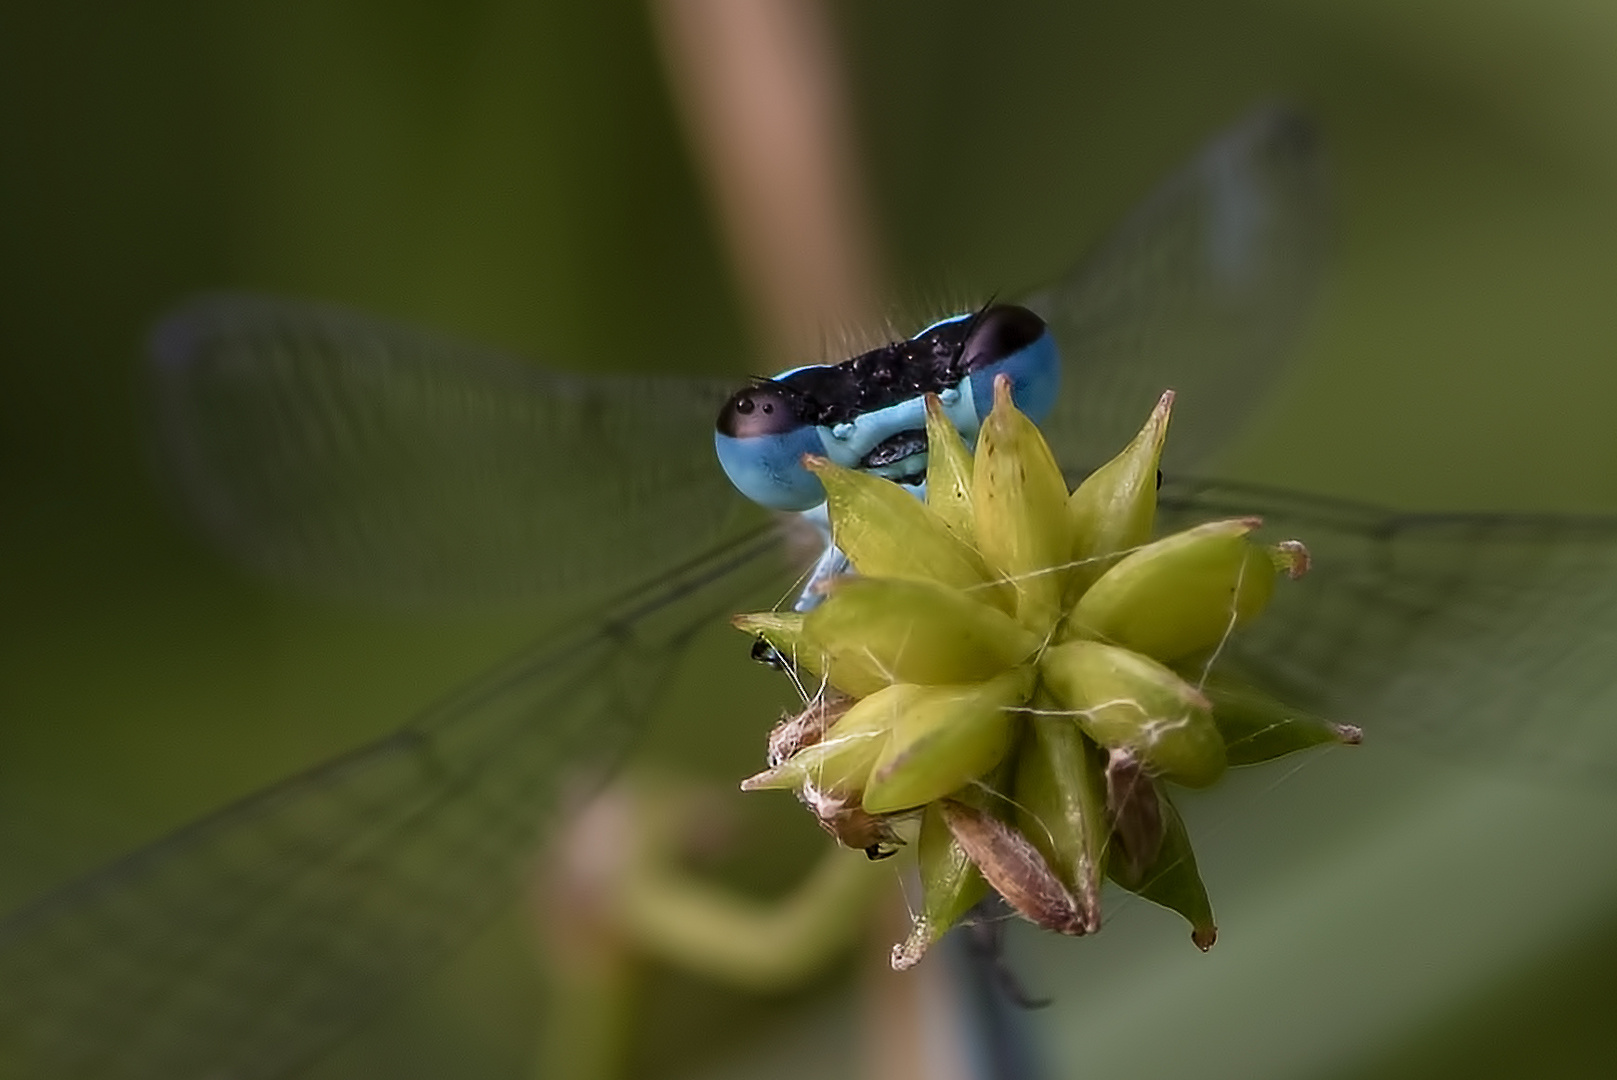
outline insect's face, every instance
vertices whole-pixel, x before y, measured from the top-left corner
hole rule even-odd
[[[1048,411],[1056,393],[1060,365],[1054,340],[1040,317],[1021,306],[998,305],[938,322],[912,337],[835,364],[800,367],[742,389],[730,398],[717,419],[715,440],[718,457],[729,479],[741,493],[768,509],[806,512],[825,501],[824,488],[801,463],[805,454],[821,455],[844,467],[858,469],[915,486],[924,480],[927,458],[924,397],[937,393],[947,415],[970,444],[991,404],[993,380],[999,372],[1011,376],[1015,400],[1036,420]]]

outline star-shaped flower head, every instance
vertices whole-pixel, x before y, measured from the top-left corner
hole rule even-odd
[[[793,789],[836,837],[875,856],[901,841],[904,822],[921,819],[916,844],[924,897],[911,936],[894,950],[893,965],[906,968],[993,888],[1025,918],[1060,933],[1085,934],[1100,928],[1100,887],[1105,878],[1184,915],[1200,948],[1210,948],[1217,931],[1185,829],[1163,785],[1206,787],[1232,766],[1256,763],[1316,744],[1358,742],[1358,730],[1322,721],[1221,674],[1217,661],[1231,635],[1262,612],[1281,577],[1306,571],[1308,553],[1294,540],[1266,546],[1253,541],[1256,517],[1214,521],[1152,540],[1161,453],[1174,395],[1166,392],[1133,442],[1071,492],[1038,427],[1016,409],[1003,375],[973,452],[929,398],[926,501],[894,483],[817,458],[807,463],[825,486],[833,538],[858,573],[836,581],[812,611],[739,616],[735,625],[763,638],[817,694],[807,710],[782,722],[771,738],[770,767],[742,787]]]

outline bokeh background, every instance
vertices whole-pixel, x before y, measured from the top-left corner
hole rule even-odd
[[[532,619],[361,610],[250,580],[190,533],[152,472],[140,383],[141,337],[154,317],[190,292],[234,286],[331,300],[446,329],[576,369],[749,373],[777,366],[733,279],[641,5],[341,0],[193,3],[11,4],[0,10],[0,898],[8,906],[227,800],[384,730],[531,636]],[[1617,510],[1617,61],[1617,9],[1574,1],[1012,4],[905,1],[833,6],[884,270],[905,298],[1006,296],[1063,268],[1166,169],[1255,98],[1282,95],[1316,114],[1330,139],[1340,197],[1339,254],[1329,294],[1291,372],[1220,471],[1406,507]],[[1239,780],[1187,808],[1222,933],[1212,954],[1197,954],[1171,916],[1128,903],[1096,940],[1014,939],[1016,964],[1055,1004],[1032,1021],[1073,1075],[1279,1077],[1605,1075],[1617,1045],[1609,1014],[1617,996],[1617,789],[1567,783],[1452,748],[1455,760],[1378,737],[1369,717],[1367,746]],[[530,910],[515,907],[462,958],[314,1070],[313,1076],[527,1076],[544,1002]],[[801,992],[760,1001],[668,970],[651,973],[631,1058],[642,1077],[814,1075],[853,1067],[857,1004],[846,989],[857,958]],[[700,688],[759,680],[728,640],[674,691],[642,752],[725,785],[752,769],[763,718],[716,704]],[[810,823],[784,806],[756,811],[785,837],[725,871],[737,885],[782,890],[820,843]]]

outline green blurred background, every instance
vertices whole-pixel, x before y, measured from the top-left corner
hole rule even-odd
[[[341,2],[192,3],[8,4],[0,12],[0,898],[10,905],[231,798],[385,729],[530,636],[532,620],[440,618],[350,609],[250,581],[188,532],[150,470],[139,380],[140,339],[153,317],[191,291],[233,286],[327,299],[439,327],[576,368],[746,373],[762,368],[663,85],[646,12],[637,4]],[[836,7],[889,272],[907,297],[1006,295],[1060,269],[1175,161],[1255,98],[1280,94],[1317,114],[1333,147],[1342,210],[1337,273],[1315,329],[1267,411],[1222,465],[1235,474],[1410,507],[1617,509],[1617,303],[1617,7],[1577,2],[1303,2],[978,5],[910,0]],[[1617,793],[1568,786],[1493,763],[1452,765],[1381,739],[1367,717],[1369,746],[1237,781],[1188,809],[1223,933],[1211,955],[1196,954],[1170,916],[1130,903],[1095,941],[1012,943],[1030,984],[1057,999],[1035,1022],[1076,1076],[1609,1075],[1617,997]],[[316,1076],[524,1076],[542,1003],[529,927],[513,912],[446,973],[318,1068]],[[853,1007],[839,979],[764,1004],[666,972],[649,985],[635,1066],[643,1076],[817,1075],[852,1068]],[[752,768],[761,719],[684,693],[659,719],[647,750],[726,783]],[[791,841],[737,878],[780,888],[818,837],[781,805]],[[728,640],[687,683],[756,680]]]

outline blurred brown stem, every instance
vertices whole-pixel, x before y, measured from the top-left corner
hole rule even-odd
[[[834,34],[825,5],[816,0],[653,0],[651,5],[665,66],[698,167],[703,173],[745,297],[766,342],[780,358],[820,359],[828,344],[875,329],[882,308],[872,230],[856,163],[857,156]]]

